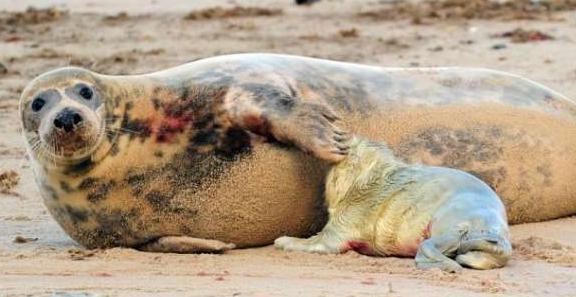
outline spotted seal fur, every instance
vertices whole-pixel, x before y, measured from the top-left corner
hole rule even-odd
[[[385,144],[371,142],[353,137],[348,156],[328,171],[325,188],[329,217],[328,222],[321,232],[307,239],[288,237],[278,238],[275,242],[276,247],[285,250],[325,253],[340,253],[353,250],[370,255],[416,257],[416,264],[420,269],[439,268],[448,272],[459,272],[463,266],[479,269],[491,269],[503,267],[508,261],[512,251],[505,209],[497,194],[487,185],[476,177],[462,171],[449,168],[407,164],[394,156]]]
[[[48,210],[71,237],[87,247],[136,246],[152,243],[163,236],[201,238],[217,240],[242,247],[268,244],[281,235],[304,236],[318,231],[327,218],[323,209],[323,182],[329,163],[341,160],[346,154],[344,131],[387,143],[397,155],[407,161],[463,169],[485,180],[503,199],[511,223],[546,220],[576,213],[576,104],[548,88],[518,76],[490,70],[461,68],[383,68],[294,56],[267,54],[239,54],[204,59],[166,70],[143,75],[109,76],[78,68],[63,68],[46,73],[33,80],[22,93],[20,107],[23,130],[37,180]]]

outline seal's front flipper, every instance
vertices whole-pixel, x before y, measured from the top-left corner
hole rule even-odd
[[[458,263],[447,256],[448,255],[452,255],[458,248],[459,238],[456,236],[440,236],[438,237],[432,237],[421,243],[415,258],[417,268],[422,269],[427,269],[438,268],[444,271],[453,273],[462,271],[462,268]]]
[[[272,123],[271,127],[271,131],[275,138],[282,142],[293,144],[302,150],[308,152],[321,159],[333,162],[341,161],[345,157],[348,152],[347,137],[346,133],[337,127],[336,123],[337,117],[328,107],[320,104],[310,103],[301,103],[285,118],[275,118],[275,116],[270,117]]]
[[[226,243],[216,240],[212,240],[196,238],[184,236],[165,236],[167,237],[162,237],[138,247],[136,248],[142,251],[168,253],[180,253],[184,254],[191,253],[220,253],[229,250],[234,249],[235,245],[230,243]]]
[[[288,94],[273,85],[261,85],[256,88],[251,86],[230,95],[231,100],[227,105],[232,122],[254,133],[285,144],[294,145],[303,151],[308,152],[321,159],[333,162],[339,162],[346,156],[348,149],[346,133],[339,128],[336,123],[339,119],[335,112],[325,104],[312,102],[306,102],[298,98],[296,94]]]
[[[341,251],[338,247],[337,243],[332,242],[321,233],[306,239],[284,236],[277,239],[274,242],[275,248],[288,251],[300,251],[314,253],[320,253],[324,254],[333,253],[340,253]]]

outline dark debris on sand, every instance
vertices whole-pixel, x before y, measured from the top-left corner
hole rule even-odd
[[[17,186],[20,180],[20,177],[18,173],[12,170],[11,170],[0,173],[0,193],[5,193],[3,194],[9,193]]]
[[[54,8],[50,8],[40,9],[32,7],[28,7],[26,11],[21,12],[17,12],[3,13],[0,17],[0,24],[3,25],[15,26],[34,25],[45,23],[53,22],[62,19],[67,16],[68,16],[68,12]]]
[[[280,15],[284,12],[280,9],[272,9],[256,7],[249,7],[235,6],[237,7],[228,8],[216,7],[193,11],[187,14],[183,19],[190,20],[197,20],[220,19],[228,18],[245,17],[272,16]]]
[[[7,66],[4,64],[0,62],[0,75],[3,75],[8,74],[9,71],[8,70]]]
[[[385,8],[358,13],[358,17],[370,18],[375,20],[390,21],[407,19],[411,20],[413,24],[421,24],[431,21],[448,20],[493,19],[506,21],[513,20],[554,20],[553,14],[557,12],[567,11],[576,9],[576,0],[518,0],[506,1],[484,0],[429,0],[421,3],[403,2],[396,2],[385,4]]]
[[[517,29],[499,34],[494,35],[491,37],[498,38],[506,38],[510,39],[514,43],[524,43],[541,41],[552,40],[556,38],[551,35],[547,34],[537,30],[529,30],[518,28]]]
[[[69,249],[68,252],[70,259],[75,261],[84,260],[88,258],[90,258],[96,255],[100,252],[102,251],[98,250],[94,250],[74,249]]]
[[[130,19],[130,17],[127,12],[123,11],[113,15],[104,16],[103,21],[108,22],[117,22],[126,21]]]
[[[352,28],[348,29],[343,29],[338,32],[341,37],[348,38],[354,38],[359,37],[360,34],[358,29],[356,28]]]
[[[37,241],[38,239],[39,238],[25,237],[19,235],[15,237],[13,241],[15,243],[21,244],[31,242]]]

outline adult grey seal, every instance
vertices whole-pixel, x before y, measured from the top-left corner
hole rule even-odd
[[[268,244],[281,235],[304,236],[316,233],[326,223],[323,208],[323,182],[330,163],[339,162],[346,154],[344,131],[387,143],[397,155],[407,161],[463,169],[485,180],[503,199],[511,223],[539,221],[576,213],[576,104],[546,87],[517,76],[491,70],[458,68],[405,69],[376,67],[293,56],[266,54],[239,54],[204,59],[163,71],[141,75],[116,76],[104,75],[78,68],[63,68],[46,73],[33,80],[22,93],[20,107],[24,134],[28,142],[30,158],[47,208],[70,236],[87,247],[156,245],[162,237],[162,252],[186,243],[185,249],[196,250],[200,238],[221,241],[217,246],[210,242],[198,248],[220,250],[229,243],[242,247]]]
[[[479,269],[490,269],[503,267],[509,259],[512,251],[505,209],[497,194],[487,185],[476,177],[459,170],[449,168],[407,164],[395,157],[386,145],[353,138],[348,156],[329,171],[326,181],[326,198],[329,216],[328,223],[320,233],[307,239],[288,237],[278,238],[275,242],[276,247],[286,250],[322,253],[340,253],[353,250],[370,255],[395,256],[415,256],[417,268],[439,268],[448,272],[458,272],[464,266]]]

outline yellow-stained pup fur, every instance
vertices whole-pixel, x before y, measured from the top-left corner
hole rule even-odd
[[[511,250],[507,220],[504,206],[495,192],[483,182],[470,174],[455,169],[407,164],[397,159],[385,145],[354,138],[351,142],[349,156],[331,169],[326,181],[326,196],[329,212],[329,221],[321,232],[308,239],[285,237],[278,238],[274,243],[279,249],[325,253],[340,253],[351,250],[370,255],[393,256],[415,256],[417,268],[438,268],[451,272],[459,271],[464,266],[479,269],[489,269],[503,267],[510,258]]]

